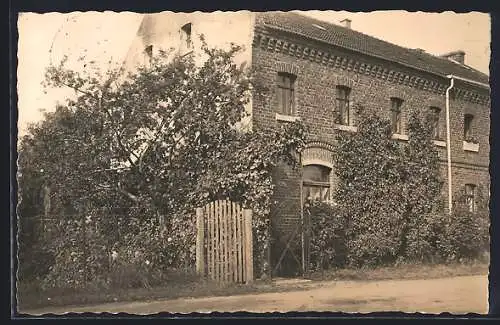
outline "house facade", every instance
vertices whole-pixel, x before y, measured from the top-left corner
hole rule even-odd
[[[193,42],[198,34],[204,34],[209,45],[225,46],[232,41],[246,47],[238,61],[253,66],[259,81],[272,90],[267,95],[254,97],[248,108],[251,113],[251,127],[257,129],[262,126],[277,125],[299,119],[308,125],[310,132],[307,145],[301,157],[302,169],[297,171],[285,166],[276,169],[274,177],[276,186],[275,195],[276,207],[272,213],[273,239],[272,265],[289,263],[289,268],[300,265],[299,258],[289,255],[279,263],[283,247],[289,243],[300,246],[300,235],[295,231],[301,225],[301,203],[304,196],[329,201],[335,187],[334,145],[336,132],[356,132],[356,115],[352,107],[358,103],[391,119],[394,141],[408,141],[407,121],[410,111],[427,110],[435,114],[434,141],[439,153],[444,181],[443,196],[448,208],[456,194],[464,189],[470,194],[472,210],[476,188],[482,186],[489,190],[489,163],[490,93],[488,76],[465,65],[465,52],[457,51],[438,57],[419,49],[408,49],[375,38],[353,30],[349,20],[344,20],[338,26],[294,13],[261,13],[239,12],[220,14],[164,14],[146,15],[139,31],[137,40],[129,52],[127,64],[136,65],[139,57],[148,56],[149,46],[178,44],[179,51],[185,51],[187,35]]]

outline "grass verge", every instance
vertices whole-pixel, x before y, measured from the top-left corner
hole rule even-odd
[[[427,279],[472,275],[488,275],[488,263],[482,262],[472,262],[465,264],[454,264],[420,265],[410,264],[369,269],[342,269],[313,273],[307,278],[314,280],[309,283],[302,283],[282,285],[274,281],[256,281],[250,285],[222,285],[190,276],[176,279],[163,286],[157,286],[150,288],[140,288],[115,290],[94,288],[78,289],[62,289],[40,290],[35,284],[29,285],[19,284],[18,289],[18,307],[20,311],[68,306],[79,306],[117,302],[140,301],[148,301],[161,299],[190,298],[213,296],[227,296],[256,293],[281,292],[296,290],[303,290],[320,285],[322,281],[365,281]]]
[[[483,275],[488,274],[489,264],[485,262],[475,261],[474,262],[464,263],[438,264],[432,264],[428,265],[422,264],[405,264],[393,266],[374,268],[348,269],[335,269],[312,273],[308,278],[312,280],[352,280],[357,281],[396,280],[406,280],[429,279],[453,277],[457,276],[478,275]]]
[[[47,290],[35,289],[35,286],[20,285],[18,289],[18,310],[22,311],[31,309],[60,307],[65,306],[80,306],[105,303],[137,301],[148,301],[161,299],[190,298],[213,296],[228,296],[242,294],[269,292],[276,292],[283,288],[276,287],[271,281],[256,281],[252,284],[248,285],[238,284],[230,284],[222,285],[209,281],[197,280],[195,281],[180,281],[172,282],[163,286],[157,286],[150,288],[112,289],[107,290],[94,288],[78,289],[53,289]]]

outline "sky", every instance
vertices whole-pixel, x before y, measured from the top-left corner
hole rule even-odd
[[[67,14],[57,13],[38,14],[32,13],[22,13],[18,19],[19,42],[18,47],[18,121],[19,135],[25,134],[27,124],[39,121],[43,116],[42,112],[53,110],[57,102],[62,102],[73,94],[68,90],[45,89],[41,84],[44,79],[44,71],[51,62],[57,65],[66,53],[69,57],[69,66],[79,69],[83,62],[76,59],[85,53],[87,61],[96,61],[98,66],[106,66],[110,60],[116,65],[122,62],[137,32],[142,15],[130,12],[117,13],[113,12],[76,12]],[[327,22],[338,23],[345,18],[352,19],[351,28],[358,31],[404,47],[425,49],[428,53],[437,55],[456,50],[466,51],[465,64],[489,75],[490,43],[490,18],[488,14],[476,13],[457,14],[452,12],[434,13],[395,11],[380,11],[365,13],[360,13],[325,11],[310,11],[301,13]]]

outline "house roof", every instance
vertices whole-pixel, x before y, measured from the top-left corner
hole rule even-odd
[[[265,12],[259,13],[258,24],[288,32],[364,54],[397,63],[440,76],[453,75],[482,83],[489,84],[489,79],[488,75],[466,65],[451,61],[445,58],[432,55],[420,50],[405,48],[376,38],[342,26],[329,23],[302,15],[290,12]]]

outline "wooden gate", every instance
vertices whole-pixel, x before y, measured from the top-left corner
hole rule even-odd
[[[239,203],[232,202],[228,200],[219,200],[207,204],[204,208],[196,208],[197,222],[196,267],[197,273],[218,282],[249,283],[253,282],[253,250],[252,227],[252,210],[246,209],[242,209]]]

